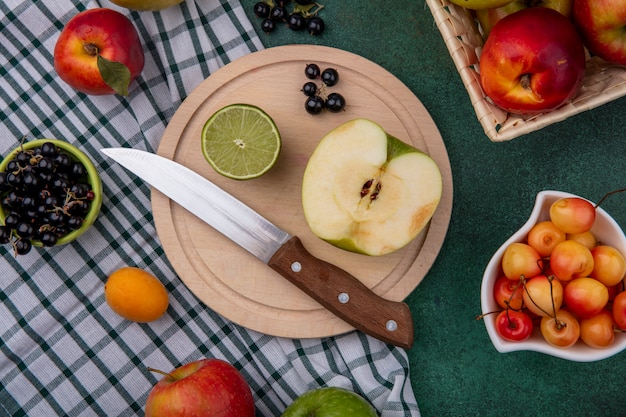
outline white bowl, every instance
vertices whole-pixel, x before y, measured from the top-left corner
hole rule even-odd
[[[533,333],[527,340],[520,342],[513,342],[507,341],[500,337],[495,326],[496,314],[488,314],[483,318],[489,336],[496,350],[502,353],[517,351],[535,351],[572,361],[581,362],[592,362],[610,357],[626,349],[626,333],[616,333],[615,341],[610,347],[600,349],[589,347],[579,340],[575,345],[569,348],[559,348],[551,346],[543,338],[537,325]],[[543,191],[538,193],[534,207],[528,221],[499,248],[489,262],[484,273],[481,288],[481,307],[484,314],[502,309],[496,302],[493,296],[493,289],[495,282],[502,272],[501,265],[501,260],[506,247],[512,243],[524,241],[530,229],[539,221],[549,220],[549,208],[554,201],[566,197],[579,197],[572,194],[556,191]],[[624,232],[611,216],[598,206],[596,213],[596,220],[591,230],[598,242],[613,246],[626,256],[626,237]]]

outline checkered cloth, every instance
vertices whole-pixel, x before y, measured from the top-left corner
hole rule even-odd
[[[105,147],[123,146],[155,151],[167,123],[186,96],[206,77],[227,63],[263,47],[238,0],[190,0],[164,11],[133,13],[105,1],[56,0],[52,1],[4,0],[0,4],[0,155],[6,155],[21,139],[58,138],[76,144],[96,162],[102,177],[105,195],[100,216],[89,231],[71,244],[15,257],[9,245],[0,246],[0,416],[123,416],[142,415],[147,395],[159,377],[146,370],[148,366],[168,371],[185,363],[207,357],[223,358],[239,368],[251,386],[259,416],[277,417],[295,397],[318,386],[341,386],[355,391],[369,399],[383,417],[420,415],[410,383],[407,353],[357,332],[333,338],[296,340],[273,337],[247,330],[219,316],[195,297],[176,276],[161,247],[153,222],[148,187],[139,181],[130,182],[122,167],[106,162],[98,149]],[[81,95],[62,82],[54,72],[52,51],[63,25],[79,11],[100,6],[113,8],[129,16],[139,32],[146,54],[146,66],[137,82],[132,83],[129,97]],[[163,282],[170,294],[170,306],[165,316],[150,324],[139,324],[122,319],[110,310],[104,299],[103,284],[108,274],[127,264],[149,270]]]

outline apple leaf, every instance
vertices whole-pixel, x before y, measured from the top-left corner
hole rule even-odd
[[[98,68],[102,77],[106,84],[110,86],[117,94],[124,96],[128,96],[128,89],[131,79],[131,73],[127,66],[119,62],[109,60],[98,54],[97,61]]]

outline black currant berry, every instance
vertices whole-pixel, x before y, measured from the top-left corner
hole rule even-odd
[[[78,162],[73,162],[71,165],[70,169],[70,173],[74,178],[81,177],[86,174],[86,169],[82,163]]]
[[[61,191],[68,188],[69,187],[69,183],[68,178],[60,174],[56,175],[58,176],[53,177],[52,181],[49,185],[54,189],[58,191]]]
[[[25,239],[29,239],[33,237],[35,233],[34,227],[29,223],[23,222],[22,222],[17,225],[16,230],[17,235],[21,238]]]
[[[320,96],[314,95],[315,96],[308,97],[305,102],[305,109],[309,114],[316,115],[321,113],[324,109],[324,100]]]
[[[9,185],[13,188],[16,189],[20,189],[22,184],[22,176],[18,173],[13,172],[9,172],[7,175],[6,180]]]
[[[38,185],[39,181],[38,177],[35,173],[31,172],[27,172],[23,175],[22,182],[23,188],[26,190],[37,190]]]
[[[11,238],[12,231],[11,230],[8,226],[4,226],[0,225],[0,244],[5,244],[9,242]]]
[[[44,204],[52,209],[53,209],[59,205],[59,201],[57,196],[51,195],[49,196],[47,196],[44,201]]]
[[[57,236],[54,232],[50,231],[44,231],[39,238],[39,239],[44,246],[49,247],[55,246],[58,240]]]
[[[328,86],[333,86],[337,84],[339,80],[339,75],[337,70],[333,68],[327,68],[322,72],[321,77],[322,82]]]
[[[55,163],[57,170],[61,171],[62,172],[66,172],[70,170],[72,163],[72,161],[69,155],[65,153],[58,153],[56,157],[55,158]]]
[[[52,143],[50,142],[46,142],[41,145],[41,155],[47,157],[52,157],[52,158],[56,157],[57,153],[57,147]]]
[[[22,198],[22,197],[19,193],[14,190],[11,190],[2,200],[2,205],[3,205],[8,208],[17,208],[21,202]]]
[[[310,97],[316,94],[318,89],[316,84],[315,83],[311,81],[304,84],[302,90],[305,95]]]
[[[42,182],[43,180],[43,183],[49,183],[52,181],[53,175],[50,171],[50,173],[41,172],[41,170],[39,173],[39,177]]]
[[[9,161],[6,167],[6,171],[7,173],[11,172],[16,173],[20,171],[21,170],[21,166],[15,159],[10,161]]]
[[[70,192],[77,198],[82,198],[86,197],[90,189],[89,185],[85,183],[76,183],[71,187]]]
[[[254,13],[257,17],[264,18],[268,18],[270,14],[271,8],[269,4],[264,2],[257,2],[254,6]]]
[[[36,199],[31,196],[26,195],[28,196],[23,197],[21,204],[21,208],[27,211],[30,210],[34,210],[36,207],[37,203]]]
[[[85,215],[89,211],[90,205],[87,201],[81,200],[77,200],[72,202],[70,209],[71,214],[80,215]]]
[[[55,226],[54,229],[55,234],[60,238],[64,236],[69,233],[70,229],[63,225],[59,226]]]
[[[35,215],[34,219],[38,221],[39,222],[43,219],[44,219],[48,212],[48,207],[44,205],[40,205],[36,207],[35,211]]]
[[[275,22],[269,18],[265,18],[261,23],[261,28],[265,33],[269,33],[275,30],[276,26]]]
[[[311,34],[312,35],[319,35],[323,33],[325,26],[324,22],[320,17],[316,16],[310,18],[307,23],[307,32]]]
[[[271,10],[270,14],[270,18],[275,21],[285,21],[287,14],[285,7],[281,6],[276,6]]]
[[[25,151],[22,150],[17,153],[14,160],[18,162],[22,167],[24,167],[28,165],[30,160],[30,154]]]
[[[305,74],[308,79],[315,79],[319,77],[321,72],[321,71],[318,65],[313,63],[311,63],[306,65],[305,70]]]
[[[325,107],[331,112],[336,113],[342,111],[345,107],[345,103],[346,105],[345,99],[341,94],[337,93],[332,93],[328,95],[325,103]]]
[[[40,173],[48,173],[53,171],[55,166],[54,160],[50,157],[46,156],[43,156],[39,161],[37,165],[38,168]]]
[[[6,216],[5,221],[5,226],[10,228],[11,229],[15,229],[20,222],[21,221],[21,217],[18,212],[12,211]]]
[[[23,255],[29,253],[32,248],[32,244],[30,240],[29,239],[19,238],[21,239],[17,239],[14,243],[15,252],[19,255]]]
[[[81,227],[83,223],[83,219],[81,217],[75,216],[71,216],[67,221],[67,225],[69,229],[73,230],[77,230]]]
[[[47,223],[54,226],[62,224],[65,222],[65,215],[60,211],[53,211],[49,213],[48,214],[46,218]]]
[[[8,191],[12,188],[10,184],[8,183],[7,178],[7,173],[5,172],[0,172],[0,193],[2,193]]]
[[[291,13],[287,19],[287,24],[290,29],[296,31],[300,31],[304,29],[306,25],[306,19],[299,13]]]

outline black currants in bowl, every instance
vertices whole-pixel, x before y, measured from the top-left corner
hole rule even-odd
[[[13,158],[4,163],[4,171],[0,173],[0,209],[4,218],[4,224],[0,226],[0,243],[12,245],[16,256],[28,253],[34,245],[50,247],[55,245],[69,234],[82,227],[96,197],[86,168],[82,162],[75,158],[67,151],[59,147],[52,141],[44,141],[41,145],[27,149],[23,145],[13,154]]]

